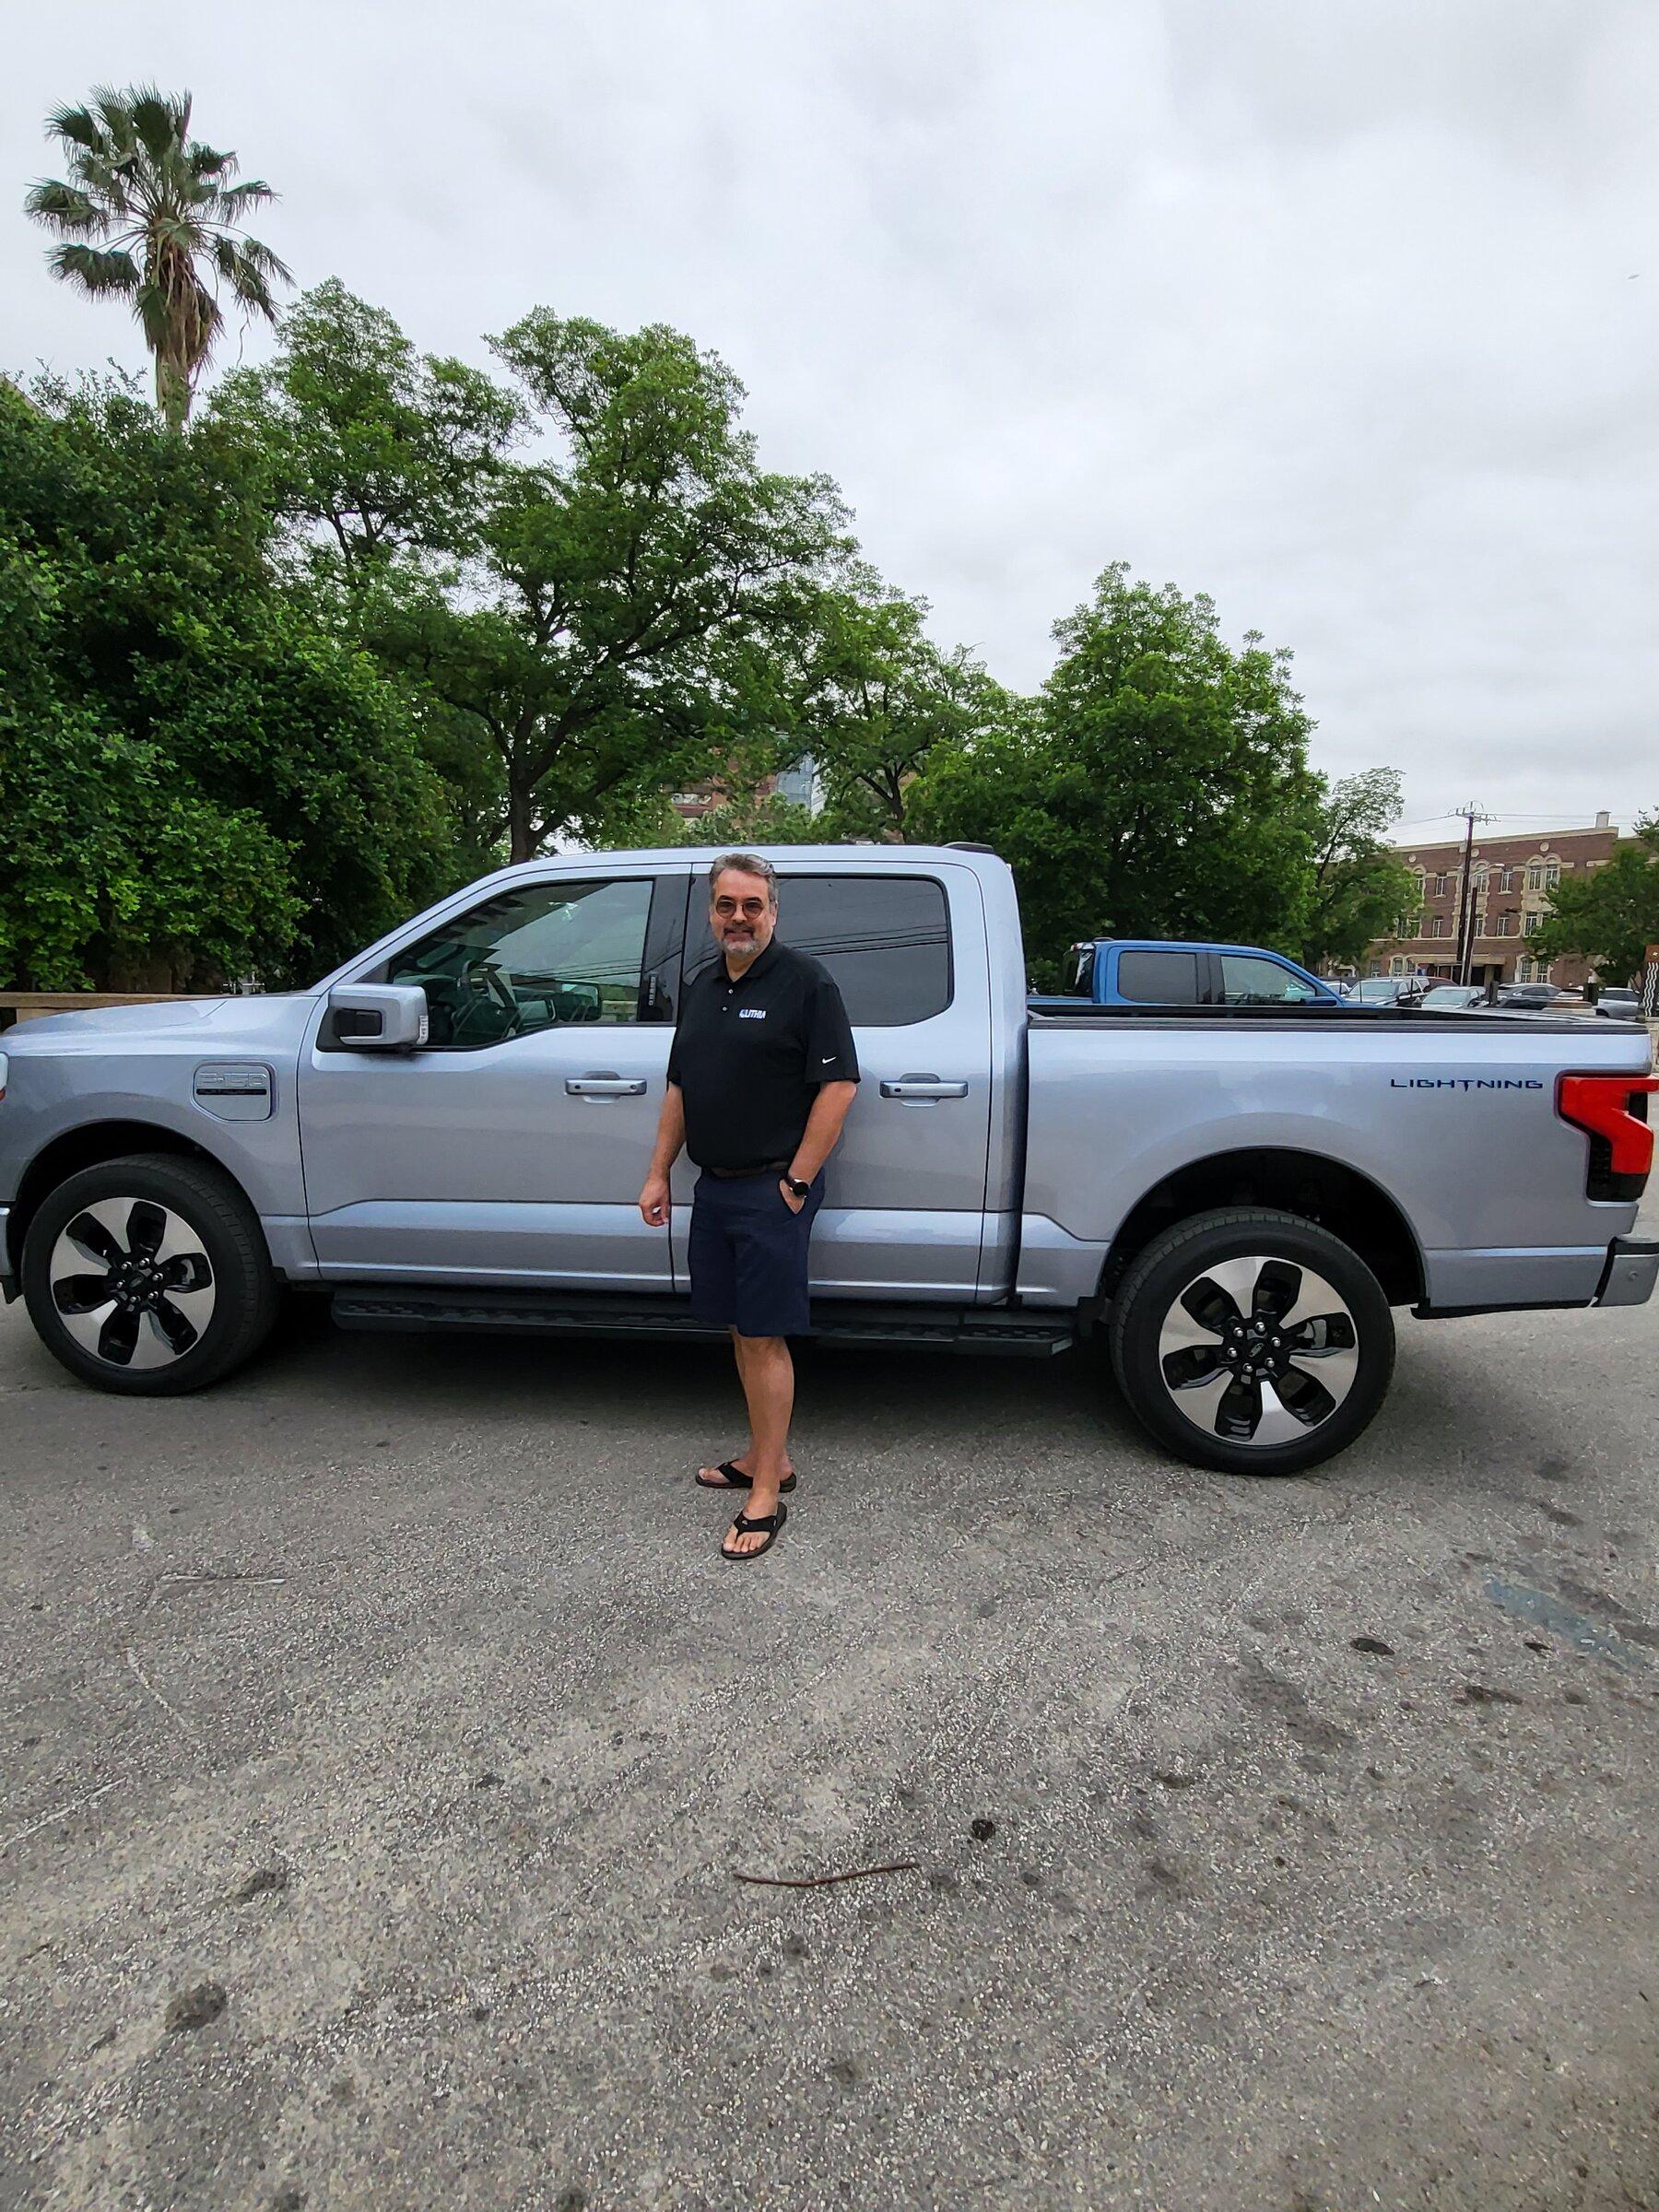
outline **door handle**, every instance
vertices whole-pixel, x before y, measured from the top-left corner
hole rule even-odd
[[[895,1080],[883,1080],[880,1085],[881,1097],[905,1100],[934,1101],[966,1098],[970,1088],[966,1081],[943,1080],[935,1076],[908,1075]]]
[[[598,1098],[619,1098],[645,1095],[648,1082],[643,1078],[625,1078],[607,1071],[593,1071],[584,1076],[566,1078],[564,1087],[567,1094],[577,1097]]]

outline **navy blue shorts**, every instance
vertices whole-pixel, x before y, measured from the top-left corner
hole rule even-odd
[[[773,1172],[726,1180],[703,1172],[695,1187],[688,1246],[693,1318],[706,1324],[735,1328],[741,1335],[757,1337],[804,1335],[810,1331],[808,1291],[808,1244],[812,1224],[824,1194],[820,1174],[798,1214],[790,1207],[780,1188],[780,1178]]]

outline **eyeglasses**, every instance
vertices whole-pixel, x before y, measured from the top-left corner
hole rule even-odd
[[[729,895],[722,895],[712,901],[713,912],[722,919],[731,919],[740,913],[747,920],[758,920],[767,910],[770,902],[761,897],[751,897],[739,900]]]

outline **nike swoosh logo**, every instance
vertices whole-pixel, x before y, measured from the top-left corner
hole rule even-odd
[[[832,1063],[836,1056],[835,1054],[824,1055],[821,1064],[827,1065]]]

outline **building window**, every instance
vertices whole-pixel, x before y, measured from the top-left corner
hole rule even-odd
[[[1538,892],[1544,888],[1545,875],[1543,864],[1535,862],[1528,865],[1526,872],[1525,887],[1528,891]]]
[[[1559,885],[1560,875],[1560,866],[1559,862],[1551,861],[1546,865],[1544,878],[1546,890],[1552,890]],[[1547,978],[1538,978],[1537,980],[1547,980]]]
[[[1437,897],[1445,897],[1448,889],[1448,876],[1442,871],[1435,876],[1433,895]]]
[[[1443,937],[1450,934],[1450,920],[1448,916],[1437,914],[1430,919],[1430,935],[1435,937]]]

